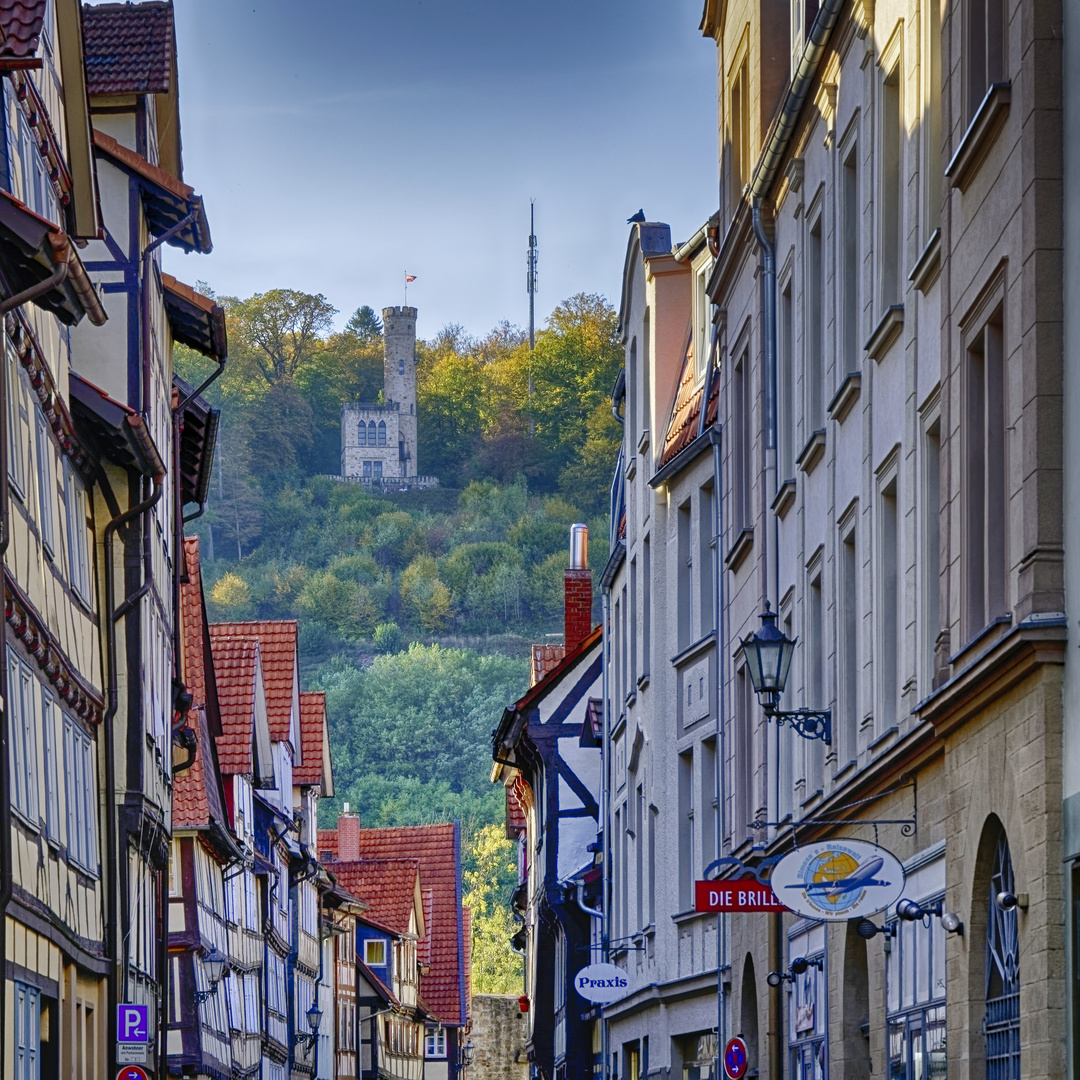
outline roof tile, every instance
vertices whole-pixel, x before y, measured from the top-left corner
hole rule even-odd
[[[172,87],[172,72],[176,49],[172,3],[167,0],[151,0],[153,2],[83,5],[82,19],[88,94],[95,95],[168,92]]]
[[[325,705],[325,692],[305,692],[300,694],[300,720],[302,747],[301,765],[295,768],[293,774],[293,782],[298,785],[320,785],[324,784],[323,767],[323,756],[326,718]]]
[[[227,775],[246,775],[254,772],[253,749],[256,682],[259,652],[258,642],[249,638],[233,638],[211,634],[212,650],[223,733],[217,740],[221,771]]]
[[[0,0],[0,28],[3,38],[0,48],[0,59],[29,60],[37,54],[43,22],[47,9],[47,0],[32,0],[28,3],[21,0]]]
[[[297,676],[297,623],[293,620],[277,621],[222,623],[210,624],[211,640],[219,637],[250,638],[259,641],[270,734],[273,741],[288,741],[295,683]]]
[[[413,858],[377,858],[333,864],[332,871],[342,885],[369,905],[362,918],[380,925],[395,934],[403,934],[409,931],[409,922],[415,899],[417,880],[420,873],[420,860]]]

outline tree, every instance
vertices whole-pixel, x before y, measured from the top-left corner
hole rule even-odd
[[[510,911],[510,894],[517,884],[517,870],[514,849],[500,825],[492,824],[478,828],[464,844],[463,877],[463,902],[470,910],[472,918],[472,968],[474,992],[488,994],[519,994],[523,987],[522,957],[512,949],[510,941],[517,929]]]
[[[382,337],[383,327],[381,321],[374,310],[368,305],[363,305],[354,312],[347,323],[346,330],[363,341],[367,341]]]
[[[246,375],[260,375],[269,388],[294,383],[300,370],[309,362],[317,349],[321,338],[329,329],[336,310],[322,294],[313,295],[290,289],[274,289],[264,293],[258,293],[246,300],[228,298],[226,302],[230,355]]]

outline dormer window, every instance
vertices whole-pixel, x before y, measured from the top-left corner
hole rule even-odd
[[[386,952],[386,939],[380,938],[375,939],[366,939],[364,942],[364,963],[372,967],[385,967],[387,963]]]

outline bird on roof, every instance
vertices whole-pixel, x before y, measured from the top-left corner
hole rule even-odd
[[[644,223],[646,220],[643,209],[639,209],[633,216],[627,219],[627,224],[640,223]]]

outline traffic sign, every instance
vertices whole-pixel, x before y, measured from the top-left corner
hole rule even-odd
[[[150,1080],[145,1070],[137,1065],[129,1065],[120,1069],[117,1075],[117,1080]]]
[[[136,1004],[123,1003],[117,1005],[117,1043],[149,1043],[149,1006]]]
[[[748,1067],[748,1054],[745,1042],[740,1037],[734,1037],[726,1044],[724,1055],[724,1065],[725,1075],[731,1080],[741,1080],[746,1074]]]
[[[695,882],[695,910],[699,912],[781,912],[789,910],[777,897],[771,886],[751,877],[740,879],[703,880]]]
[[[148,1048],[146,1043],[117,1043],[116,1060],[118,1064],[145,1064],[147,1060]]]

